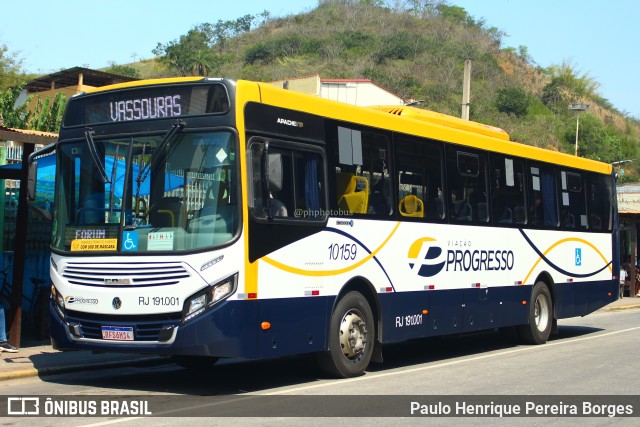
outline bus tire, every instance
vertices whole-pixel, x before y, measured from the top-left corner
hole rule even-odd
[[[350,291],[339,300],[331,316],[328,338],[329,342],[329,350],[320,354],[318,359],[321,369],[330,376],[342,378],[347,378],[362,375],[368,366],[372,356],[375,343],[375,322],[373,313],[365,297],[360,292]]]
[[[172,362],[186,369],[196,371],[206,370],[210,368],[218,361],[218,357],[200,356],[175,355],[171,357]]]
[[[528,324],[519,326],[518,330],[520,337],[524,343],[537,345],[546,343],[550,335],[553,323],[553,305],[550,291],[546,283],[539,281],[533,287],[529,304],[529,317]]]

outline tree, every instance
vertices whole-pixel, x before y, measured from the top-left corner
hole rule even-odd
[[[516,87],[510,87],[498,89],[496,102],[495,104],[498,111],[509,114],[513,114],[518,117],[522,117],[527,115],[529,107],[531,104],[531,98],[523,89]]]
[[[31,113],[27,108],[27,102],[23,103],[19,106],[15,107],[18,98],[25,87],[27,83],[23,83],[17,86],[4,89],[4,91],[0,92],[0,116],[3,118],[4,126],[14,128],[27,129],[31,117]]]
[[[16,102],[27,84],[23,83],[19,85],[0,92],[0,114],[4,120],[4,126],[13,128],[28,129],[50,132],[58,132],[60,127],[64,108],[66,104],[66,98],[64,94],[58,93],[52,100],[50,96],[43,100],[38,97],[32,112],[28,107],[34,97],[30,96],[23,102],[16,107]]]
[[[456,24],[464,26],[476,26],[481,27],[485,24],[483,19],[476,20],[471,16],[468,13],[464,8],[459,6],[449,5],[443,3],[437,5],[436,8],[438,12],[444,19]]]
[[[108,67],[104,71],[109,73],[135,78],[141,78],[140,72],[135,68],[130,66],[124,65],[119,65],[112,61]]]
[[[3,90],[11,86],[15,85],[23,80],[20,76],[22,69],[22,59],[19,58],[17,53],[10,53],[7,46],[4,44],[0,44],[0,90]]]
[[[182,76],[193,75],[206,75],[213,67],[214,60],[210,45],[211,41],[211,24],[202,24],[192,28],[186,35],[182,35],[179,39],[165,44],[158,43],[157,47],[153,51],[154,54],[159,56],[160,62],[164,63],[170,67],[176,69]]]
[[[588,71],[583,73],[572,65],[570,61],[564,60],[561,65],[553,64],[545,70],[551,81],[547,86],[555,86],[564,88],[579,98],[584,97],[594,98],[598,95],[597,91],[600,87],[600,83],[590,76]]]
[[[58,132],[61,124],[63,112],[66,102],[66,96],[61,93],[57,93],[53,100],[49,96],[43,101],[38,97],[36,106],[33,113],[31,122],[28,125],[30,129],[48,132]]]
[[[623,158],[623,154],[621,148],[621,139],[613,129],[608,129],[594,114],[585,113],[580,116],[578,139],[578,152],[579,156],[601,161],[609,163]],[[569,126],[566,131],[565,136],[565,141],[569,147],[574,148],[576,136],[575,127]]]
[[[223,54],[226,47],[227,40],[239,35],[250,31],[253,23],[256,18],[255,16],[248,14],[235,20],[225,20],[227,21],[218,20],[212,27],[211,24],[204,24],[209,26],[210,38],[213,43],[217,47],[220,54]],[[269,13],[265,11],[261,15],[266,18]]]
[[[235,20],[219,21],[215,24],[206,23],[195,26],[179,39],[165,44],[159,43],[152,52],[159,57],[159,61],[175,69],[183,76],[192,75],[206,76],[212,73],[218,73],[225,61],[224,56],[227,41],[231,38],[251,30],[251,26],[255,19],[254,15],[246,15]],[[214,48],[217,48],[218,54],[214,53]]]

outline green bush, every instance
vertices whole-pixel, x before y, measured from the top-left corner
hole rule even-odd
[[[287,35],[265,42],[256,44],[250,47],[245,51],[244,60],[246,64],[252,64],[256,63],[271,64],[277,59],[298,55],[319,55],[324,44],[319,40],[311,38],[307,38],[297,35]]]
[[[387,61],[400,60],[406,60],[414,58],[417,54],[421,52],[423,44],[418,40],[417,40],[415,35],[403,32],[399,32],[383,37],[381,41],[381,47],[378,52],[376,59],[377,63],[381,64]]]
[[[337,34],[337,38],[344,55],[359,55],[366,54],[374,50],[375,38],[367,34],[365,34],[359,31],[354,31],[348,30]]]
[[[509,114],[512,114],[518,117],[526,116],[531,103],[530,97],[523,89],[515,87],[504,88],[498,89],[496,102],[495,104],[498,111]]]

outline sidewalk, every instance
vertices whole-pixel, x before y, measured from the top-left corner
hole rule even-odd
[[[21,347],[17,353],[10,353],[4,352],[0,353],[0,382],[7,380],[28,377],[50,375],[85,370],[93,370],[115,368],[123,366],[131,366],[169,363],[167,357],[133,354],[111,353],[94,353],[90,351],[77,351],[61,352],[53,349],[48,341],[38,341],[34,342],[22,341]]]
[[[105,353],[95,354],[89,351],[60,352],[53,349],[47,341],[30,342],[26,341],[22,345],[18,353],[1,352],[0,357],[0,382],[7,380],[35,376],[41,376],[85,370],[93,370],[113,368],[124,366],[131,366],[170,363],[166,357],[133,354]],[[599,311],[634,309],[640,308],[640,297],[626,297],[610,304]]]

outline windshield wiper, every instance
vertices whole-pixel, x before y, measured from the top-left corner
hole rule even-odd
[[[157,163],[161,157],[159,154],[163,152],[170,142],[187,124],[183,121],[179,119],[172,126],[172,127],[165,135],[161,141],[156,151],[156,155],[140,169],[139,173],[136,179],[138,186],[138,190],[136,194],[136,199],[139,195],[139,190],[141,183],[145,181],[147,176],[151,170],[153,165]]]
[[[100,160],[93,137],[95,133],[92,129],[87,129],[85,132],[85,139],[87,143],[91,156],[104,183],[112,183],[106,173],[104,165]]]

